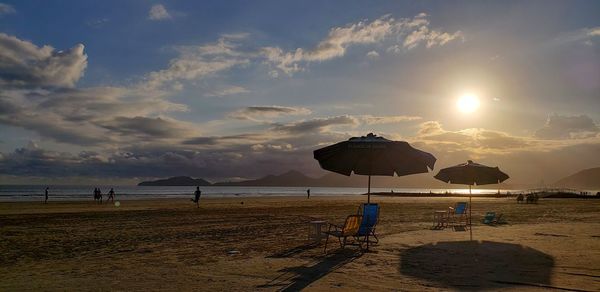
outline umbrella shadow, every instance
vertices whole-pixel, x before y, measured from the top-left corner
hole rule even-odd
[[[315,248],[319,247],[319,243],[308,243],[310,244],[305,244],[298,246],[267,256],[267,258],[288,258],[302,253],[309,250],[315,249]]]
[[[554,258],[542,252],[522,245],[507,243],[487,241],[480,242],[474,241],[461,241],[457,242],[441,242],[414,247],[403,251],[400,255],[400,265],[399,270],[402,274],[438,283],[446,287],[453,287],[463,290],[478,290],[490,288],[499,288],[514,285],[521,285],[547,287],[550,283],[552,270],[554,266]]]
[[[276,277],[265,284],[257,286],[256,288],[277,288],[278,291],[299,291],[332,272],[362,256],[361,252],[344,250],[330,254],[321,258],[314,262],[298,266],[285,268],[280,270],[281,274]]]

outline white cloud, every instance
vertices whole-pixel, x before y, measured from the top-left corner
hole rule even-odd
[[[8,4],[0,3],[0,17],[3,15],[15,13],[16,11],[12,6]]]
[[[250,92],[250,91],[243,87],[239,86],[228,86],[226,87],[211,91],[205,94],[207,96],[211,96],[215,97],[220,96],[225,96],[241,94]]]
[[[383,42],[387,38],[395,37],[396,41],[401,42],[404,47],[408,49],[413,48],[424,42],[426,47],[441,46],[453,40],[463,38],[462,32],[458,31],[451,33],[443,32],[429,28],[429,22],[426,14],[421,13],[411,19],[403,18],[398,20],[386,15],[371,22],[363,21],[345,26],[332,28],[327,36],[317,44],[316,48],[310,49],[298,48],[294,51],[286,52],[278,47],[263,47],[262,53],[268,61],[272,63],[276,68],[287,74],[291,74],[303,70],[303,63],[324,61],[344,56],[351,45],[363,45]]]
[[[236,50],[237,45],[231,41],[242,39],[238,36],[225,35],[221,37],[217,42],[198,46],[180,46],[175,48],[180,54],[178,57],[171,60],[168,68],[147,74],[143,87],[158,89],[165,85],[187,80],[193,80],[208,76],[212,74],[230,69],[236,66],[249,63],[248,54],[241,53]]]
[[[370,51],[366,54],[367,57],[372,59],[376,59],[380,56],[378,52],[374,50]]]
[[[162,20],[171,19],[172,17],[167,10],[162,4],[157,4],[152,6],[150,10],[149,9],[148,18],[151,20]]]
[[[0,32],[0,85],[4,86],[25,87],[73,87],[77,81],[81,78],[87,65],[87,56],[84,52],[84,48],[83,44],[78,44],[66,51],[56,51],[53,47],[46,45],[42,47],[38,47],[32,43]]]

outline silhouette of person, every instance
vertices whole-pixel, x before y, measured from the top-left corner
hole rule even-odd
[[[45,200],[44,202],[46,205],[49,197],[49,188],[48,186],[45,190]]]
[[[310,189],[307,189],[307,199],[310,199]]]
[[[191,200],[197,204],[197,208],[199,208],[199,201],[201,196],[201,192],[199,188],[199,186],[197,186],[197,188],[194,194],[195,196],[193,200]]]
[[[102,200],[103,200],[102,194],[100,188],[98,188],[97,195],[98,193],[97,197],[98,195],[99,204],[102,204]]]
[[[97,202],[98,200],[98,188],[94,188],[93,195],[94,201]]]
[[[114,199],[115,193],[113,188],[112,187],[108,193],[108,197],[107,202],[110,200],[112,202],[114,202]]]

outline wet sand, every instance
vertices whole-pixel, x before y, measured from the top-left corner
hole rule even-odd
[[[199,209],[189,200],[122,201],[119,208],[111,204],[97,205],[92,202],[0,203],[0,291],[31,290],[229,290],[239,291],[272,290],[406,290],[415,291],[442,290],[529,290],[566,289],[590,291],[600,291],[600,204],[595,200],[546,199],[531,205],[517,205],[512,198],[479,198],[473,200],[474,242],[469,242],[469,232],[451,229],[430,230],[433,211],[445,209],[461,198],[405,198],[373,197],[373,201],[381,203],[381,216],[377,231],[381,242],[365,254],[352,247],[337,251],[337,241],[329,244],[331,252],[325,255],[321,246],[307,245],[307,221],[321,219],[339,224],[367,198],[360,196],[314,197],[309,200],[299,197],[203,199]],[[478,222],[486,211],[501,212],[508,223],[494,227],[484,225]]]

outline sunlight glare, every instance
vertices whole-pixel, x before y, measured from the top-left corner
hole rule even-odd
[[[472,113],[476,111],[479,107],[480,103],[478,97],[472,94],[466,94],[461,96],[458,100],[457,105],[458,110],[463,113]]]

